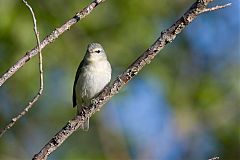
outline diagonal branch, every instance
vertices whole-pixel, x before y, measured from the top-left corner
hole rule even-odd
[[[55,29],[52,33],[45,37],[43,41],[40,44],[40,48],[41,50],[47,46],[49,44],[53,42],[61,35],[68,30],[70,30],[70,27],[77,23],[80,20],[84,18],[92,12],[94,8],[98,6],[98,4],[102,3],[105,0],[94,0],[93,2],[89,4],[89,5],[79,12],[75,14],[75,16],[69,20],[60,27]],[[4,82],[12,76],[19,69],[34,56],[38,54],[38,47],[34,47],[31,51],[28,52],[21,58],[11,67],[0,77],[0,86],[2,86]]]
[[[207,160],[219,160],[219,157],[214,157],[209,159]]]
[[[43,72],[42,59],[42,55],[40,45],[39,32],[37,28],[37,23],[36,18],[34,12],[32,8],[27,2],[26,0],[22,0],[24,4],[28,7],[31,13],[33,21],[34,29],[35,36],[37,41],[37,48],[39,55],[39,65],[40,81],[40,85],[38,93],[35,96],[28,104],[22,112],[13,118],[12,119],[9,124],[5,126],[1,131],[0,129],[0,137],[8,130],[23,116],[30,110],[35,103],[36,102],[37,102],[39,98],[42,94],[43,90]]]
[[[117,77],[113,84],[108,86],[102,91],[98,97],[93,100],[90,105],[84,108],[79,116],[76,116],[71,120],[49,141],[40,151],[40,152],[33,157],[34,160],[42,160],[47,159],[48,156],[55,150],[74,132],[81,126],[86,119],[91,117],[95,113],[100,110],[103,105],[108,101],[109,101],[111,97],[118,93],[121,88],[125,85],[147,64],[151,62],[154,58],[166,45],[174,40],[177,34],[178,34],[190,23],[199,15],[205,12],[208,4],[214,0],[197,0],[183,16],[178,20],[169,28],[163,31],[158,39],[155,41],[153,45],[148,48],[138,59],[129,66],[127,70]]]
[[[203,14],[203,12],[207,12],[216,10],[224,8],[231,5],[231,3],[228,3],[224,5],[219,5],[221,6],[218,5],[214,7],[204,9],[202,12]]]

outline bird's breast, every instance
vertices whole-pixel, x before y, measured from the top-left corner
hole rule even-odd
[[[91,99],[95,96],[110,82],[111,76],[111,67],[108,61],[107,63],[91,64],[85,66],[80,74],[78,79],[76,92],[77,96],[77,100],[78,98],[80,102],[82,101],[85,103]]]

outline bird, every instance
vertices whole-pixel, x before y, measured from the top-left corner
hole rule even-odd
[[[80,114],[83,107],[88,105],[91,103],[91,99],[95,98],[111,80],[111,76],[112,72],[111,66],[108,60],[104,50],[100,43],[90,43],[87,47],[87,49],[85,55],[78,68],[76,73],[73,88],[73,93],[72,97],[73,107],[77,107],[77,115],[79,115]],[[88,117],[84,123],[83,122],[82,129],[86,131],[89,129],[89,119]]]

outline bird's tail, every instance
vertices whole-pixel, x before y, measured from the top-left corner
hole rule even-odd
[[[81,127],[84,131],[88,131],[89,129],[89,118],[86,118],[85,122],[83,123]],[[82,107],[77,106],[77,115],[80,115],[81,111],[81,109]]]
[[[89,129],[89,119],[88,117],[84,123],[83,122],[82,128],[84,131],[88,131]]]

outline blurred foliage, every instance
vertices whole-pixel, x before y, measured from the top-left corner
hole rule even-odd
[[[203,155],[209,157],[218,156],[225,160],[237,159],[239,155],[240,127],[239,129],[240,63],[239,39],[240,35],[239,14],[240,5],[239,0],[224,0],[220,3],[233,2],[231,7],[202,15],[182,32],[172,44],[168,45],[154,60],[151,64],[146,66],[137,76],[143,79],[151,78],[156,81],[156,89],[159,84],[173,114],[172,120],[175,124],[178,135],[183,140],[191,140],[179,159],[200,159],[196,156],[203,154],[201,146],[194,145],[192,141],[203,140],[203,143],[207,141],[201,133],[205,131],[214,137],[216,146],[212,144],[215,150],[214,155]],[[195,1],[179,0],[164,0],[160,1],[154,0],[143,1],[133,0],[112,1],[108,0],[99,6],[88,16],[43,50],[44,74],[44,94],[30,112],[0,139],[0,159],[29,159],[76,113],[71,104],[72,88],[75,72],[85,52],[87,44],[93,42],[98,42],[103,45],[113,68],[113,79],[122,72],[142,53],[154,42],[161,32],[175,22],[188,8]],[[104,113],[104,109],[92,118],[89,132],[78,132],[74,134],[57,150],[53,154],[49,159],[112,159],[111,153],[116,159],[131,159],[131,139],[127,140],[124,130],[112,131],[104,126],[102,120],[98,115]],[[30,12],[21,1],[7,0],[0,0],[0,74],[3,73],[29,50],[33,48],[36,44]],[[38,60],[36,56],[7,81],[0,89],[0,123],[2,127],[27,104],[37,91],[39,85]],[[78,11],[87,5],[90,1],[45,0],[37,1],[29,0],[36,14],[38,27],[42,39],[56,28],[60,26]],[[121,93],[114,97],[112,101],[117,101],[119,106],[126,100],[131,90],[126,86]],[[192,150],[200,150],[197,154]],[[141,104],[141,98],[137,99]]]

